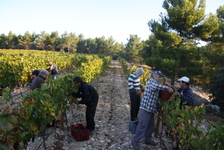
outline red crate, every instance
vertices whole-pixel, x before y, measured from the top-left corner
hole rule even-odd
[[[80,142],[78,141],[84,141],[89,140],[89,130],[86,128],[81,124],[73,124],[75,125],[71,125],[71,132],[72,136],[76,139],[76,141]]]
[[[159,98],[163,101],[167,101],[171,96],[172,98],[172,93],[170,93],[167,91],[160,90],[159,94]]]

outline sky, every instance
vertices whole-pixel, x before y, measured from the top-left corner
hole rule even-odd
[[[85,39],[105,36],[106,39],[112,36],[114,40],[120,43],[127,43],[130,35],[138,35],[142,40],[146,40],[151,33],[149,30],[148,23],[151,19],[160,20],[159,14],[162,12],[165,13],[165,9],[161,8],[164,0],[34,0],[0,0],[0,34],[7,34],[11,31],[17,35],[24,35],[26,32],[40,34],[42,30],[50,34],[51,32],[58,31],[60,35],[66,32],[69,33],[75,33],[76,35],[83,34]],[[206,14],[212,13],[215,14],[217,9],[224,4],[224,0],[206,0]]]

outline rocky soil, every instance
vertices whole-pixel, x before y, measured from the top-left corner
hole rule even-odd
[[[91,83],[97,90],[100,96],[95,117],[96,127],[96,132],[92,135],[90,135],[89,140],[79,142],[74,139],[71,134],[71,125],[76,124],[81,124],[86,125],[85,118],[85,105],[75,105],[71,106],[67,113],[67,120],[64,125],[66,129],[62,130],[58,128],[51,127],[46,130],[46,133],[51,133],[45,136],[40,136],[36,137],[34,141],[30,141],[26,149],[29,150],[91,150],[129,150],[133,149],[131,145],[131,141],[133,138],[133,134],[129,132],[130,110],[130,102],[128,89],[127,84],[127,77],[123,73],[122,69],[118,61],[112,61],[111,64],[105,72],[99,77]],[[140,144],[141,149],[161,150],[165,148],[162,143],[160,138],[153,138],[157,142],[157,146],[149,146],[144,144],[143,138]],[[15,107],[21,100],[21,96],[25,96],[29,91],[29,87],[27,87],[22,90],[23,95],[20,94],[20,90],[14,93],[13,102],[10,103]],[[171,141],[165,138],[161,138],[169,150],[171,149]],[[203,96],[204,99],[208,94],[201,91],[197,90],[199,96]],[[44,143],[42,139],[47,136],[48,136]]]

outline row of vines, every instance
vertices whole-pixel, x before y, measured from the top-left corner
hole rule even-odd
[[[16,145],[18,149],[24,149],[29,141],[45,130],[47,124],[50,124],[54,121],[60,120],[63,121],[67,111],[76,99],[75,99],[68,94],[76,90],[73,84],[73,78],[76,76],[80,76],[84,81],[89,82],[97,77],[108,65],[111,61],[111,58],[97,55],[73,54],[39,51],[18,51],[0,50],[1,73],[0,82],[3,86],[10,86],[3,89],[2,96],[6,103],[10,98],[10,92],[14,86],[20,86],[29,83],[29,76],[27,73],[34,69],[42,69],[46,68],[46,61],[50,60],[54,62],[58,65],[60,76],[56,79],[49,77],[40,89],[34,90],[24,97],[23,101],[19,107],[13,109],[8,106],[1,109],[0,118],[0,149],[3,150],[12,149]],[[61,127],[63,130],[63,122],[61,122]],[[64,72],[70,72],[68,74]]]
[[[157,119],[162,122],[161,124],[160,131],[155,132],[159,132],[160,138],[162,142],[162,136],[164,136],[172,141],[172,145],[173,149],[177,144],[179,149],[190,150],[222,150],[224,147],[224,125],[222,125],[218,122],[209,124],[207,126],[203,125],[203,121],[205,117],[206,112],[203,106],[191,108],[193,107],[187,107],[187,105],[184,109],[180,109],[180,98],[172,96],[168,101],[164,101],[158,100],[161,107],[160,111],[157,115]],[[126,60],[119,58],[119,60],[126,75],[127,76],[136,70],[138,66],[132,66],[128,68]],[[145,70],[144,76],[141,76],[141,81],[144,86],[146,85],[147,81],[150,77],[151,72],[146,69]],[[204,126],[204,129],[201,128]],[[166,145],[163,146],[167,147]]]

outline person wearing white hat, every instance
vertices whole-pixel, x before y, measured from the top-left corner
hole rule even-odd
[[[180,108],[183,108],[181,107],[185,105],[192,106],[193,108],[194,99],[194,95],[192,89],[190,87],[190,79],[188,77],[184,76],[182,77],[179,79],[178,78],[180,88],[176,91],[178,92],[175,92],[175,95],[180,97],[181,101],[180,106]]]
[[[140,77],[144,72],[143,68],[138,68],[137,70],[128,77],[128,82],[129,92],[131,103],[131,107],[130,111],[131,121],[136,121],[137,119],[138,114],[139,110],[140,103],[141,99],[140,94],[141,96],[141,86],[142,88],[140,81]]]

